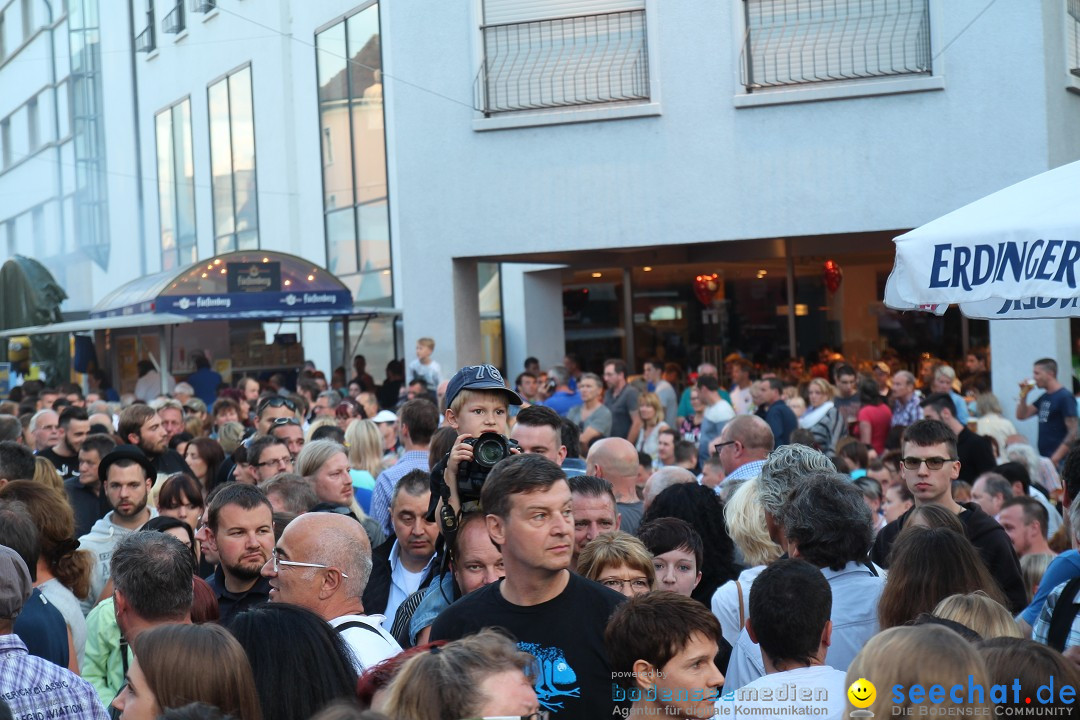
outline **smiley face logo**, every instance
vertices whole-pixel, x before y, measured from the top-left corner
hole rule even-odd
[[[866,708],[873,704],[876,697],[876,688],[872,683],[864,678],[860,678],[850,686],[847,693],[849,701],[857,708]]]

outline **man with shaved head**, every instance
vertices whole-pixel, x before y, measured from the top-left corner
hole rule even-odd
[[[613,437],[599,440],[591,444],[586,461],[586,474],[602,478],[611,483],[616,497],[618,511],[621,517],[621,530],[635,535],[644,512],[643,504],[637,497],[636,486],[638,474],[638,454],[635,446],[625,439]]]
[[[643,495],[643,508],[646,512],[654,499],[664,490],[668,487],[675,484],[696,482],[696,478],[692,472],[684,468],[676,466],[662,468],[651,475],[644,486]]]
[[[372,569],[371,546],[364,528],[349,516],[317,512],[300,515],[285,528],[262,572],[270,581],[270,601],[300,605],[319,615],[339,632],[353,653],[354,666],[358,674],[401,651],[400,646],[381,624],[384,619],[381,615],[365,615],[361,599]]]
[[[713,455],[720,459],[726,477],[720,486],[721,495],[726,499],[733,494],[738,485],[759,475],[766,458],[773,449],[774,443],[773,433],[768,424],[761,418],[754,415],[740,415],[726,424],[716,441],[711,446]]]

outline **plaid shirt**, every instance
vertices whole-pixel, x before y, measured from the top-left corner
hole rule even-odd
[[[914,391],[907,402],[903,403],[897,401],[892,404],[892,414],[891,426],[904,426],[906,427],[923,418],[923,412],[920,404],[922,399],[918,391]]]
[[[97,720],[108,720],[109,716],[91,685],[71,672],[40,658],[28,654],[25,644],[16,635],[1,635],[0,640],[0,697],[10,706],[13,717],[48,717],[75,716]]]
[[[1046,600],[1033,627],[1032,640],[1045,645],[1047,643],[1051,620],[1057,603],[1067,583],[1066,581],[1053,589]],[[1076,616],[1068,632],[1064,650],[1080,644],[1080,615]],[[1073,604],[1080,604],[1080,594],[1074,599]]]
[[[370,516],[381,525],[388,538],[394,536],[394,530],[391,520],[390,503],[394,490],[401,479],[412,470],[419,469],[429,472],[429,456],[428,451],[415,450],[404,453],[396,464],[380,473],[376,481],[372,496]]]

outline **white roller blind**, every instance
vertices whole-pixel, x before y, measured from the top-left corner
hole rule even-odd
[[[490,25],[565,17],[569,16],[644,9],[646,0],[484,0],[484,25]]]
[[[931,68],[928,0],[744,0],[747,4],[747,43],[743,50],[744,82],[752,86],[784,85],[879,76],[929,72]]]

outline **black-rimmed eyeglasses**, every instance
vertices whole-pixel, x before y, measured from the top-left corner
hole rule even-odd
[[[904,467],[909,470],[917,471],[924,462],[929,470],[934,471],[940,470],[946,462],[956,462],[958,458],[952,458],[932,457],[928,458],[906,457],[901,460]]]
[[[722,448],[726,446],[735,444],[740,441],[734,440],[714,444],[712,453],[713,457],[719,458],[720,453]]]

